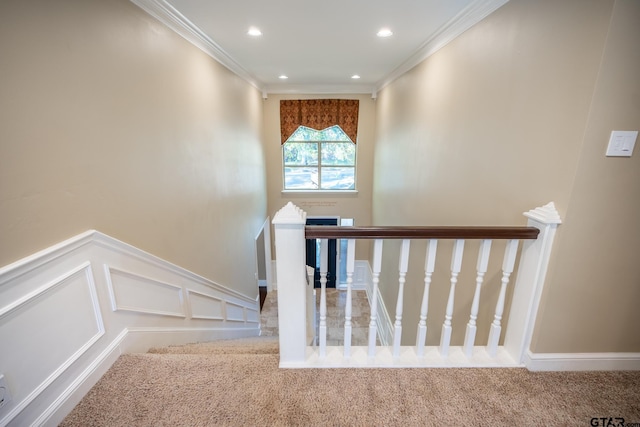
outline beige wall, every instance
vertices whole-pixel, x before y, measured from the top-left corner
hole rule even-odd
[[[638,152],[633,159],[606,159],[604,153],[610,130],[636,130],[640,122],[638,98],[638,3],[631,0],[618,1],[611,21],[614,1],[595,0],[537,1],[513,0],[380,92],[377,103],[377,132],[374,169],[373,216],[374,224],[457,224],[462,225],[525,224],[522,212],[553,200],[565,221],[561,227],[532,349],[542,352],[639,351],[637,302],[640,282],[637,261],[640,234],[637,223],[639,204]],[[454,325],[464,325],[468,319],[472,273],[459,281]],[[398,273],[384,278],[383,296],[393,318]],[[446,303],[447,276],[434,290],[433,308]],[[405,307],[403,324],[414,325],[417,321],[417,306]],[[431,331],[439,332],[444,313],[430,311]],[[495,282],[500,277],[488,277],[489,285],[482,298],[495,299]],[[420,286],[409,286],[406,301],[419,300]],[[475,250],[466,262],[472,270],[475,263]],[[404,338],[415,337],[415,327],[405,331]],[[420,283],[421,277],[409,277],[410,283]],[[388,264],[397,271],[397,260]]]
[[[261,145],[262,101],[259,92],[127,0],[13,0],[0,2],[0,249],[0,265],[7,264],[91,228],[99,230],[252,297],[257,294],[254,238],[266,215],[264,152]]]
[[[637,140],[633,158],[606,158],[604,154],[611,130],[640,130],[640,3],[636,0],[616,0],[581,149],[577,156],[578,166],[563,224],[560,229],[553,263],[551,267],[534,338],[533,350],[539,352],[609,352],[640,352],[640,266],[638,262],[640,255],[640,141]]]
[[[268,211],[272,219],[276,212],[290,201],[306,211],[309,216],[339,216],[343,218],[355,218],[355,225],[371,225],[372,170],[373,162],[373,147],[375,124],[375,102],[370,95],[356,94],[349,95],[339,94],[330,95],[326,94],[319,95],[307,94],[270,94],[264,102],[264,136],[267,167]],[[324,98],[351,99],[359,99],[359,116],[356,161],[357,165],[356,178],[357,194],[352,193],[340,194],[336,193],[312,194],[308,192],[300,193],[291,192],[283,193],[283,171],[280,129],[280,99],[322,99]],[[357,252],[358,259],[367,259],[368,245],[362,245]]]

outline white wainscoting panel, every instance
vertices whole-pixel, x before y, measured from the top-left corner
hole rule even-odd
[[[0,368],[13,398],[0,409],[0,427],[11,425],[57,425],[111,365],[122,352],[145,351],[154,346],[177,345],[189,342],[255,336],[259,335],[259,309],[257,301],[96,231],[91,230],[73,238],[0,269]]]
[[[245,322],[245,314],[243,306],[232,303],[226,302],[226,320],[234,322]]]
[[[191,309],[191,317],[194,319],[217,320],[224,320],[224,304],[223,300],[214,296],[188,289],[187,294]]]
[[[99,310],[90,264],[86,262],[25,296],[0,312],[0,343],[2,343],[2,372],[17,374],[23,381],[13,381],[9,389],[14,396],[24,396],[7,415],[7,419],[16,415],[28,405],[94,344],[104,333],[104,327]],[[57,320],[43,322],[43,318]]]
[[[260,319],[260,314],[259,310],[255,310],[250,308],[245,307],[245,311],[246,321],[248,323],[259,323]]]
[[[133,273],[120,270],[105,265],[108,286],[113,311],[123,310],[165,316],[186,317],[184,305],[184,300],[181,287],[159,281]]]

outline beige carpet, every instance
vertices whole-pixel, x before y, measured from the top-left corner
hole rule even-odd
[[[188,345],[154,350],[150,353],[123,355],[63,422],[62,426],[430,426],[458,425],[471,426],[591,426],[591,418],[624,417],[626,423],[640,422],[640,372],[534,373],[521,369],[384,369],[282,370],[278,368],[277,342],[272,338]]]

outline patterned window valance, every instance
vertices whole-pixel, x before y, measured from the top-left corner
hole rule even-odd
[[[280,106],[281,128],[281,143],[284,144],[287,140],[296,130],[300,126],[304,126],[321,131],[322,130],[332,126],[337,125],[348,135],[352,142],[356,143],[357,133],[359,100],[330,99],[318,99],[316,100],[280,100]]]

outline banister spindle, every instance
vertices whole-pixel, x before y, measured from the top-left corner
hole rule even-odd
[[[347,291],[345,309],[344,347],[344,357],[348,359],[351,355],[352,322],[352,288],[355,260],[355,247],[356,239],[349,239],[347,242],[347,261],[346,265],[347,283]]]
[[[501,283],[501,287],[497,303],[493,322],[491,323],[487,349],[488,354],[492,357],[496,357],[498,344],[501,332],[501,321],[504,310],[506,291],[510,276],[513,271],[519,243],[519,240],[514,239],[508,241],[505,251],[502,268],[503,272]]]
[[[327,314],[326,297],[326,289],[328,265],[328,239],[320,239],[320,282],[321,286],[320,305],[319,339],[319,357],[324,358],[326,354],[327,326],[326,318]]]
[[[464,343],[464,352],[467,357],[472,357],[473,347],[474,347],[477,328],[476,324],[479,308],[479,303],[481,291],[481,287],[487,270],[491,247],[492,241],[490,240],[482,240],[480,247],[476,270],[477,268],[476,286],[473,300],[471,308],[470,318],[467,325]]]
[[[408,266],[410,243],[410,239],[404,239],[402,242],[399,264],[399,283],[394,330],[393,355],[395,357],[399,357],[402,331],[403,298],[404,288]]]
[[[368,356],[372,358],[375,354],[377,333],[377,308],[378,294],[379,278],[381,271],[381,266],[383,242],[381,238],[374,241],[372,273],[372,293],[370,311],[369,338],[368,345]]]
[[[457,278],[460,272],[463,255],[465,240],[459,239],[455,241],[452,255],[451,268],[450,290],[446,309],[445,320],[442,329],[440,345],[440,353],[442,357],[447,357],[448,355],[450,345],[452,329],[452,320],[454,305],[455,287],[457,282]]]
[[[427,331],[427,323],[426,323],[428,311],[429,292],[435,265],[437,246],[438,241],[435,238],[428,241],[425,259],[425,266],[424,289],[423,297],[422,301],[416,341],[417,353],[419,357],[423,356],[425,347]]]

